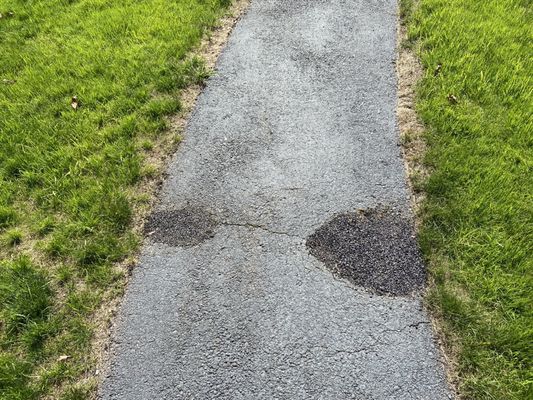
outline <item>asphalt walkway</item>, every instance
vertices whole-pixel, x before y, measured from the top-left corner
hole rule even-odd
[[[253,0],[249,11],[237,25],[217,65],[217,72],[199,99],[186,131],[185,139],[170,166],[157,209],[148,224],[140,265],[134,272],[120,314],[113,344],[114,359],[100,392],[102,399],[396,399],[449,399],[440,357],[419,294],[426,276],[415,244],[396,123],[396,0]]]

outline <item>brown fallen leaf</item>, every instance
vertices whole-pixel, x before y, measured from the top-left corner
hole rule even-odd
[[[57,361],[60,362],[65,361],[71,358],[71,356],[67,355],[62,355],[58,357]]]
[[[447,98],[450,103],[453,104],[457,104],[458,102],[458,100],[456,96],[452,94],[449,94]]]
[[[71,107],[75,110],[77,110],[79,106],[79,102],[77,96],[73,96],[71,100]]]

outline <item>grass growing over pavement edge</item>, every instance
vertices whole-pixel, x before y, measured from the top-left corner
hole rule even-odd
[[[95,327],[94,313],[102,304],[120,293],[125,281],[125,272],[115,264],[134,252],[140,240],[131,227],[135,212],[148,198],[138,190],[154,173],[154,167],[147,164],[164,135],[168,136],[166,116],[180,110],[180,91],[191,84],[200,83],[207,75],[201,59],[187,57],[207,29],[215,24],[231,0],[52,0],[48,1],[0,0],[0,398],[28,400],[47,396],[63,399],[84,399],[94,394],[94,356],[90,349]]]
[[[447,351],[455,358],[460,393],[465,399],[533,399],[533,148],[533,47],[533,4],[527,0],[402,0],[400,14],[408,29],[408,41],[403,45],[415,48],[421,59],[425,72],[417,91],[417,110],[426,126],[425,139],[428,147],[423,161],[431,176],[421,185],[426,198],[419,212],[421,220],[420,241],[432,275],[427,301],[442,330]]]

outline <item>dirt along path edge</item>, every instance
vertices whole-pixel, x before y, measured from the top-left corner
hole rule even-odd
[[[421,222],[420,218],[421,208],[425,198],[424,192],[417,186],[429,176],[430,172],[423,162],[423,158],[427,149],[424,137],[425,126],[419,117],[416,110],[416,90],[418,82],[423,78],[424,70],[417,55],[416,45],[410,42],[406,22],[401,16],[400,10],[398,10],[397,31],[397,57],[396,70],[398,85],[398,98],[397,115],[399,134],[406,174],[406,182],[408,186],[413,212],[416,232],[420,229]],[[456,359],[454,354],[450,352],[444,341],[444,336],[441,330],[442,323],[441,317],[431,312],[426,302],[423,302],[430,320],[436,343],[438,344],[448,384],[455,397],[459,399],[458,382],[458,376],[456,370]],[[427,284],[430,289],[433,284],[430,274]],[[413,8],[417,6],[419,2],[415,1]]]

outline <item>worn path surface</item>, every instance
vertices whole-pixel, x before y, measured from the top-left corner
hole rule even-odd
[[[395,56],[396,0],[254,0],[247,15],[240,21],[218,63],[218,71],[201,96],[187,129],[186,138],[171,165],[158,208],[148,226],[149,235],[125,298],[114,337],[112,366],[100,392],[102,399],[445,399],[449,397],[438,352],[417,292],[425,277],[412,236],[406,189],[395,120],[396,89]]]

